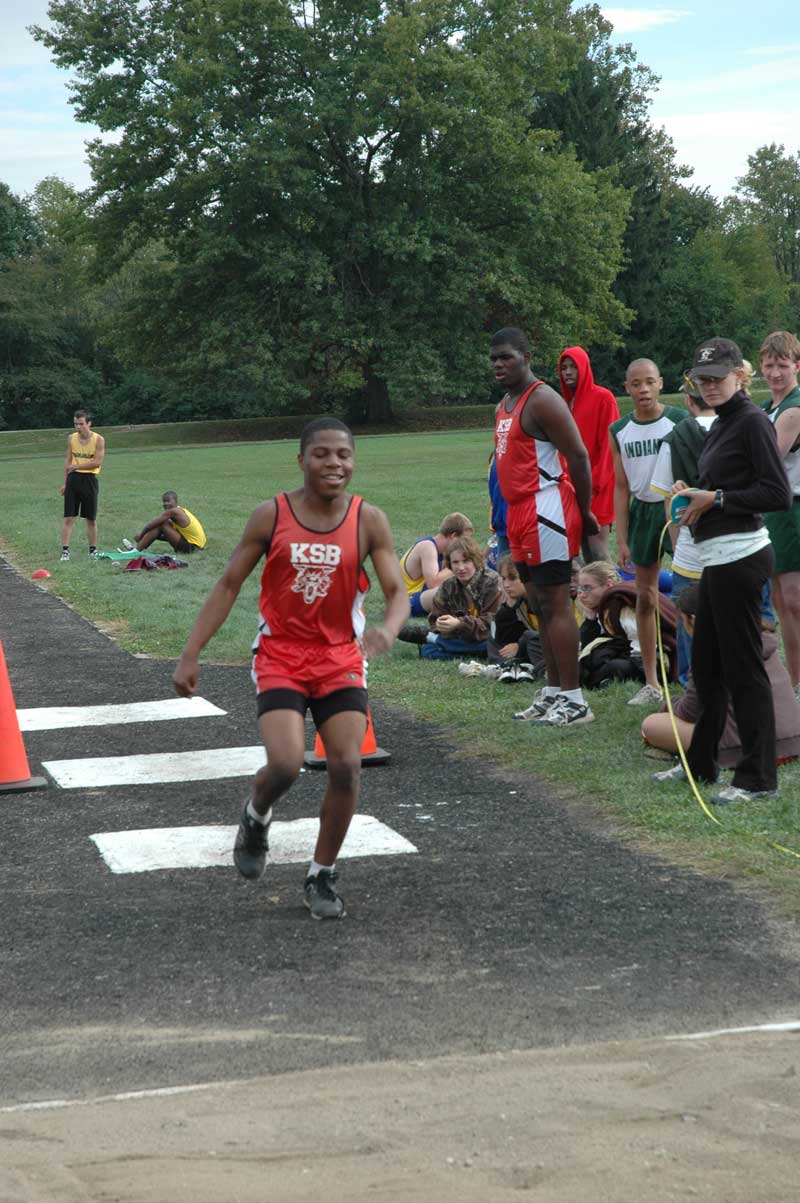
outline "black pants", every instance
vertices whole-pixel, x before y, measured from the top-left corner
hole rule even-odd
[[[732,705],[743,750],[732,779],[735,786],[752,791],[773,790],[777,787],[774,708],[771,687],[763,661],[761,633],[761,595],[765,580],[770,576],[774,561],[772,545],[735,562],[705,568],[699,582],[699,596],[692,648],[692,672],[698,696],[699,714],[687,756],[693,775],[711,782],[718,776],[718,745],[724,729],[729,698]]]

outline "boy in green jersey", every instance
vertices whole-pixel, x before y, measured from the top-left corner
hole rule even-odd
[[[665,406],[658,400],[663,383],[657,364],[648,359],[636,359],[627,367],[624,387],[634,402],[633,412],[610,425],[611,446],[615,472],[614,502],[617,528],[617,560],[622,571],[634,573],[637,592],[636,615],[636,637],[645,675],[645,684],[628,703],[632,705],[660,704],[664,697],[657,676],[655,611],[660,565],[659,540],[665,521],[662,498],[650,487],[660,446],[665,435],[687,416],[683,409]]]

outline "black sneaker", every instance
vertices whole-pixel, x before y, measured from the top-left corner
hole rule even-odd
[[[426,625],[409,623],[404,625],[398,634],[397,638],[401,641],[418,645],[422,645],[426,643],[429,629]]]
[[[248,879],[255,880],[261,877],[265,870],[268,847],[268,833],[271,822],[263,825],[249,815],[246,805],[239,822],[233,853],[234,863],[239,872]]]
[[[322,870],[316,875],[307,877],[304,884],[304,901],[312,916],[315,920],[343,918],[345,914],[344,902],[334,889],[334,884],[337,879],[336,871]]]

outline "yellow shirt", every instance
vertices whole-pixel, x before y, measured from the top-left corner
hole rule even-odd
[[[97,445],[98,433],[93,431],[86,443],[81,443],[77,430],[68,438],[72,461],[79,465],[83,462],[89,462],[95,458]],[[76,471],[83,474],[92,474],[99,475],[101,467],[89,468],[77,466]]]
[[[207,540],[203,527],[197,518],[187,508],[182,506],[181,507],[189,520],[189,526],[181,526],[171,520],[171,524],[185,540],[201,549],[205,547]]]

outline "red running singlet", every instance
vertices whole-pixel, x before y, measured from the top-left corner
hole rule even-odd
[[[362,637],[365,627],[363,600],[369,588],[369,580],[361,565],[359,546],[359,528],[362,499],[352,495],[343,521],[331,531],[319,532],[303,526],[296,517],[286,494],[276,496],[276,521],[261,580],[259,635],[264,638],[333,645],[347,643]]]

